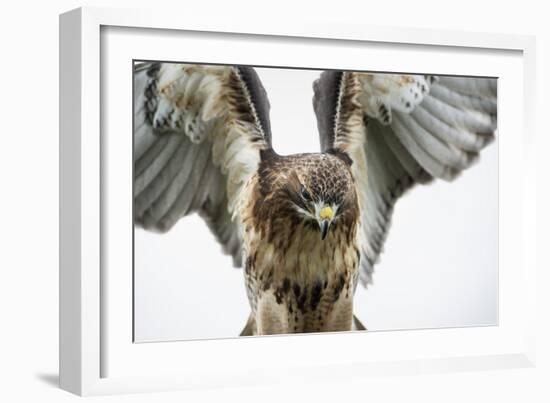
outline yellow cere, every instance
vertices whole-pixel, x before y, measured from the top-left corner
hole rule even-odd
[[[320,212],[320,218],[323,220],[328,219],[326,220],[331,220],[333,217],[333,211],[331,207],[327,206],[323,208],[322,208]]]

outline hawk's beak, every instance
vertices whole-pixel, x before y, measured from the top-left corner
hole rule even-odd
[[[319,216],[319,223],[321,234],[321,238],[323,241],[326,237],[334,214],[332,208],[328,206],[326,206],[320,211]]]
[[[330,223],[331,222],[327,220],[323,220],[319,222],[321,234],[321,238],[323,241],[326,237],[329,229]]]

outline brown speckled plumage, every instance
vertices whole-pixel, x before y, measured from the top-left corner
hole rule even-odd
[[[285,157],[273,155],[263,160],[247,188],[249,195],[241,213],[243,221],[246,260],[245,275],[249,298],[252,310],[253,334],[263,334],[297,332],[312,332],[332,330],[347,330],[351,329],[353,291],[356,285],[359,260],[357,237],[358,211],[357,198],[348,164],[338,157],[328,154],[302,154]],[[339,206],[326,240],[320,240],[318,223],[313,219],[304,216],[296,208],[316,201]]]

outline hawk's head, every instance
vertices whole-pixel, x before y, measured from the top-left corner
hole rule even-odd
[[[301,219],[315,224],[319,228],[321,239],[325,239],[331,227],[348,219],[355,219],[357,215],[357,200],[352,177],[348,165],[337,157],[330,155],[311,154],[299,156],[294,162],[293,167],[288,176],[285,184],[281,189],[294,213]]]

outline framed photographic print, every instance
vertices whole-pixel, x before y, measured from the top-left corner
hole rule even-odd
[[[307,23],[286,26],[207,20],[180,21],[165,13],[81,8],[61,16],[61,148],[60,381],[63,388],[78,394],[100,394],[249,384],[289,380],[297,371],[316,380],[384,372],[390,374],[530,366],[533,359],[531,308],[534,303],[533,217],[533,184],[526,180],[532,161],[516,158],[530,151],[533,40],[519,36],[421,31]],[[328,378],[326,368],[338,368],[338,374]]]

